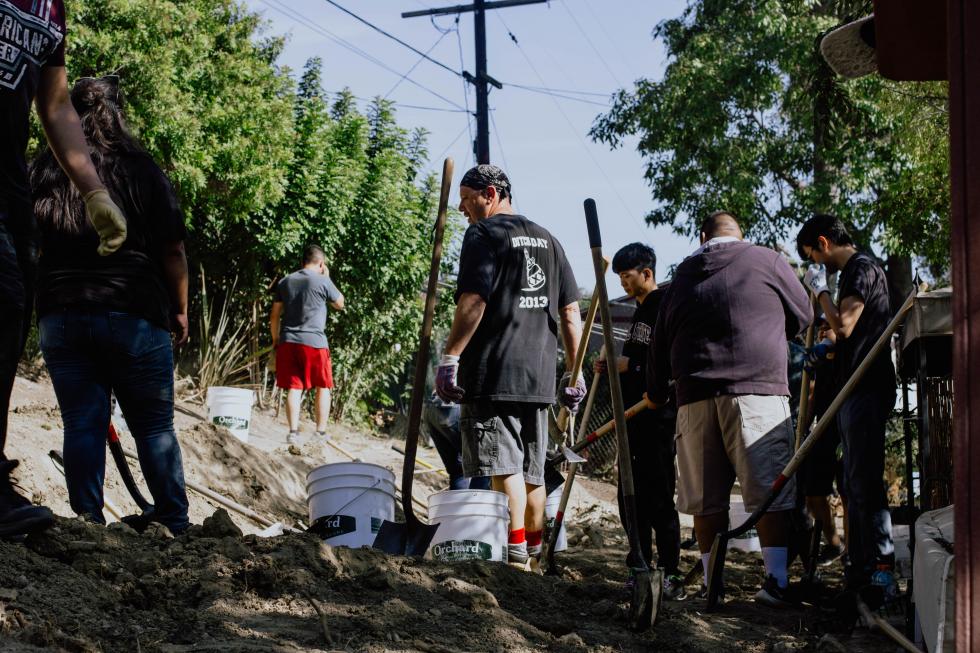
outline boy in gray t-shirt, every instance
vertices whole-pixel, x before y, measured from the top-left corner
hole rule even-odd
[[[303,391],[316,387],[316,434],[324,439],[330,404],[330,390],[333,386],[330,354],[325,331],[328,306],[341,311],[344,306],[344,298],[328,276],[324,252],[319,246],[311,245],[304,250],[303,268],[282,279],[276,287],[270,323],[275,354],[277,385],[287,391],[287,418],[289,425],[288,443],[293,444],[298,438],[300,410]]]

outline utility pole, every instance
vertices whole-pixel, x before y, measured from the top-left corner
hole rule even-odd
[[[485,22],[486,10],[548,2],[550,0],[474,0],[472,4],[401,13],[402,18],[407,18],[424,16],[453,15],[472,12],[474,14],[476,75],[463,71],[463,78],[476,87],[476,109],[477,133],[473,149],[478,164],[489,163],[489,110],[488,106],[489,84],[501,90],[502,84],[487,74],[486,26]]]

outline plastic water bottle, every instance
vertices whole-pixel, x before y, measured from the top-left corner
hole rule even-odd
[[[871,580],[871,584],[882,588],[886,600],[894,599],[898,594],[898,587],[893,573],[890,568],[883,566],[879,566],[872,576]]]

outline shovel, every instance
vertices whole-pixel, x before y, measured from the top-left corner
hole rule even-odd
[[[801,444],[789,462],[774,482],[764,501],[747,519],[743,524],[731,530],[717,535],[710,551],[707,593],[707,609],[712,610],[716,608],[720,593],[728,544],[731,539],[739,537],[755,526],[778,497],[790,478],[794,475],[803,460],[835,419],[838,411],[879,355],[886,349],[892,336],[901,324],[905,315],[909,311],[918,292],[917,284],[865,358],[853,373],[814,427],[810,434]]]
[[[652,571],[643,559],[636,528],[636,508],[630,451],[619,375],[615,373],[608,374],[615,426],[619,448],[619,472],[622,485],[627,529],[630,545],[630,559],[635,561],[633,590],[628,616],[628,622],[631,629],[638,632],[648,629],[656,619],[662,592],[662,582],[659,574]],[[602,261],[601,237],[595,201],[591,198],[585,200],[584,204],[602,323],[608,369],[613,371],[617,370],[617,357],[616,353]]]
[[[567,478],[564,484],[562,494],[556,514],[549,536],[545,555],[546,565],[546,574],[551,575],[556,575],[558,570],[554,560],[555,549],[562,526],[565,512],[579,464],[587,461],[569,449],[565,453],[565,458],[570,461]],[[579,441],[583,438],[588,422],[595,397],[595,392],[598,387],[598,375],[594,376],[580,424]]]
[[[436,300],[447,208],[453,172],[453,159],[445,158],[431,260],[419,345],[415,365],[411,400],[406,434],[405,453],[402,475],[401,501],[406,522],[401,524],[385,520],[380,527],[373,546],[387,553],[421,557],[426,553],[439,524],[424,524],[416,517],[412,500],[412,491],[426,379],[428,369],[430,342]]]

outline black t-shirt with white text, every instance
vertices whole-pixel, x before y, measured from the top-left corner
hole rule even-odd
[[[29,133],[29,117],[32,103],[39,87],[42,68],[47,67],[63,67],[65,63],[64,50],[65,18],[63,0],[0,0],[0,144],[0,213],[30,212],[30,193],[25,156]]]
[[[464,235],[455,297],[457,301],[462,293],[477,293],[487,304],[478,328],[460,356],[459,383],[466,393],[465,401],[480,399],[550,404],[554,401],[560,309],[577,301],[578,293],[576,282],[561,245],[547,230],[519,215],[499,214],[470,226]]]
[[[838,307],[846,297],[857,297],[864,303],[864,307],[849,337],[838,340],[834,359],[837,371],[837,379],[840,384],[844,384],[865,358],[892,319],[886,275],[880,266],[867,254],[859,252],[851,256],[840,274],[838,296]],[[888,347],[881,352],[861,384],[861,388],[870,389],[879,386],[894,393],[895,373]]]

